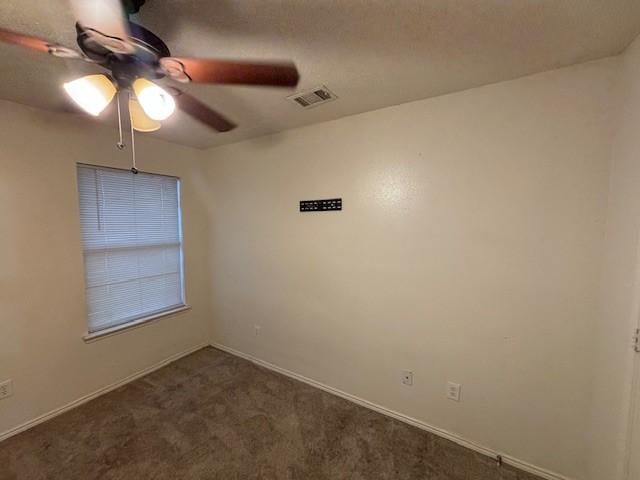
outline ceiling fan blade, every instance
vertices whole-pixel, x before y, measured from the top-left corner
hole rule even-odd
[[[38,37],[27,35],[12,31],[0,28],[0,42],[2,42],[17,45],[37,51],[51,54],[58,57],[69,58],[86,59],[80,52],[46,40]]]
[[[176,103],[180,109],[202,123],[220,132],[226,132],[238,127],[236,125],[217,112],[210,108],[210,107],[194,97],[175,88],[170,88],[171,93],[175,96]]]
[[[181,81],[191,81],[199,83],[261,85],[284,87],[292,87],[297,85],[299,80],[299,72],[292,62],[278,63],[251,63],[184,57],[165,57],[159,61],[169,76]]]
[[[78,23],[82,28],[95,33],[99,43],[106,43],[105,47],[110,49],[118,53],[129,53],[132,49],[129,39],[129,33],[128,22],[121,4],[120,0],[71,0],[73,11]]]
[[[55,45],[55,44],[46,40],[37,37],[26,35],[8,30],[0,29],[0,41],[7,43],[18,45],[45,53],[49,52],[50,47]]]

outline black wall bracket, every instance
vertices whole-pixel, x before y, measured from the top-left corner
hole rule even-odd
[[[300,212],[306,212],[329,211],[342,211],[342,198],[333,198],[335,199],[313,200],[308,200],[300,201]]]

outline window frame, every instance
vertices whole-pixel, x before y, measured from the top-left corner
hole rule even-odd
[[[122,323],[94,331],[89,331],[86,275],[85,260],[85,250],[83,238],[82,225],[80,218],[80,203],[78,170],[82,167],[131,173],[130,169],[78,162],[75,165],[76,182],[78,230],[80,235],[80,242],[83,267],[83,286],[85,314],[85,331],[82,337],[85,342],[89,343],[103,338],[112,336],[156,322],[165,317],[172,316],[191,309],[187,299],[185,280],[184,247],[182,205],[182,179],[178,176],[140,170],[137,172],[150,175],[166,177],[176,180],[179,246],[180,275],[182,304],[173,305],[163,309],[150,312],[127,319],[123,319]]]

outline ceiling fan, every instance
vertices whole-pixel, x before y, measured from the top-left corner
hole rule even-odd
[[[166,77],[181,83],[230,84],[288,87],[296,86],[300,77],[294,63],[256,63],[200,58],[172,56],[166,44],[152,32],[129,20],[129,16],[137,13],[144,0],[71,0],[76,22],[77,41],[80,51],[39,38],[0,28],[0,41],[17,45],[63,58],[87,61],[106,69],[109,73],[86,76],[65,84],[64,89],[75,102],[88,113],[95,116],[101,113],[112,100],[118,91],[129,91],[129,111],[132,127],[140,131],[153,131],[161,127],[159,122],[169,117],[177,107],[200,122],[219,132],[225,132],[237,127],[232,122],[196,98],[174,87],[163,88],[152,81]]]

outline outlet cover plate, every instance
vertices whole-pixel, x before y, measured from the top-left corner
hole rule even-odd
[[[411,386],[413,385],[413,372],[409,370],[403,370],[402,373],[402,382],[404,385]]]
[[[448,382],[447,385],[447,398],[454,401],[459,402],[461,397],[461,385],[453,382]]]

